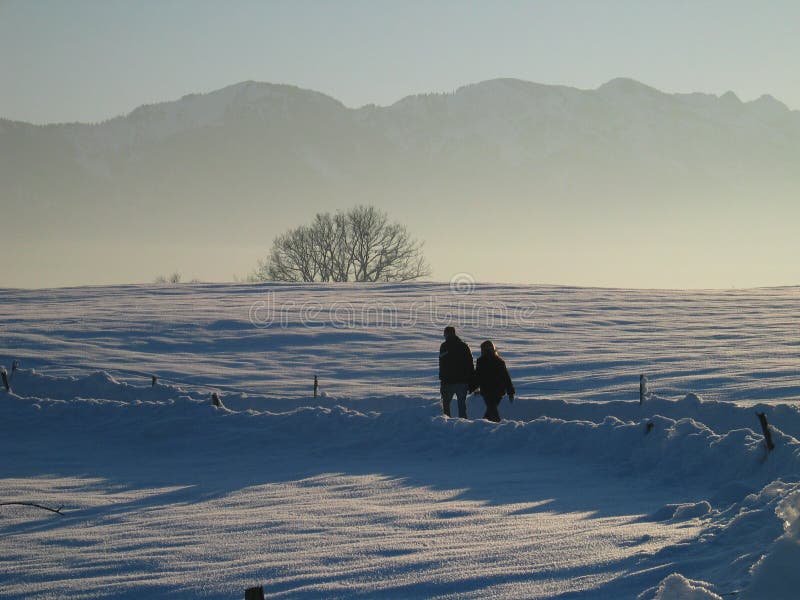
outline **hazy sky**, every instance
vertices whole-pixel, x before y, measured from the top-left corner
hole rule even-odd
[[[246,80],[286,83],[323,92],[351,106],[392,103],[409,94],[451,91],[465,84],[503,77],[593,89],[613,78],[630,77],[667,92],[734,92],[745,102],[769,93],[794,109],[800,109],[800,0],[511,0],[459,1],[307,0],[0,0],[0,117],[39,123],[83,121],[96,122],[129,112],[138,106],[214,90]],[[483,281],[505,280],[633,287],[726,287],[798,283],[794,196],[780,198],[782,210],[758,212],[759,198],[745,199],[749,211],[771,221],[760,229],[750,219],[721,212],[725,228],[677,220],[670,229],[661,220],[648,227],[642,244],[651,254],[632,252],[630,239],[609,240],[615,215],[573,215],[563,227],[533,222],[546,233],[529,241],[527,232],[508,236],[518,246],[498,247],[539,270],[520,271],[512,260],[505,271],[466,264]],[[221,280],[250,272],[278,231],[265,230],[259,238],[240,242],[235,231],[220,232],[218,245],[176,235],[161,245],[110,246],[98,239],[73,239],[64,247],[32,236],[13,247],[0,236],[2,256],[24,257],[38,268],[18,268],[4,284],[30,286],[145,281],[174,269],[205,280]],[[404,214],[398,205],[398,214],[441,260],[434,267],[434,278],[444,280],[465,267],[448,261],[459,254],[436,237],[438,225],[422,214]],[[591,232],[582,237],[575,235],[573,223]],[[705,262],[697,259],[706,251],[720,255]],[[0,212],[4,208],[0,181]]]
[[[451,90],[463,84],[502,76],[591,88],[617,76],[633,77],[668,92],[700,91],[721,93],[731,89],[746,101],[767,93],[800,110],[800,3],[796,0],[743,1],[739,0],[676,0],[430,1],[344,1],[60,0],[0,0],[0,117],[36,122],[95,121],[126,113],[141,104],[173,99],[188,93],[205,92],[247,79],[291,84],[326,92],[350,106],[391,103],[410,93]]]

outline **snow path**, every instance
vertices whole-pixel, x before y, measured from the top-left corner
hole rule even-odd
[[[78,455],[67,461],[60,448],[41,446],[26,464],[42,464],[42,473],[18,472],[0,481],[1,496],[64,502],[68,507],[66,517],[47,517],[31,508],[5,512],[0,522],[0,582],[4,597],[50,597],[56,589],[63,598],[207,597],[236,599],[248,585],[263,584],[269,597],[333,597],[367,595],[371,597],[552,598],[566,593],[592,590],[591,597],[620,597],[614,580],[630,573],[640,556],[697,535],[698,524],[677,526],[636,520],[664,503],[664,489],[649,490],[647,484],[620,479],[565,459],[524,456],[481,457],[469,452],[438,456],[383,455],[362,460],[327,458],[318,450],[302,457],[267,444],[259,444],[258,451],[233,461],[216,457],[213,447],[206,453],[170,453],[166,460],[143,453],[124,476],[119,473],[122,460],[105,469]],[[634,577],[622,586],[634,595],[642,589]],[[104,476],[79,475],[83,470]],[[62,476],[44,474],[56,469]]]

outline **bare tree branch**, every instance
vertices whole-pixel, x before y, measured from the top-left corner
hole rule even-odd
[[[55,509],[35,503],[29,502],[0,502],[0,506],[7,506],[14,505],[29,506],[34,507],[55,513],[63,516],[62,509],[65,507],[62,505]]]

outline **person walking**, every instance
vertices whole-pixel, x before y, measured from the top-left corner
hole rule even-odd
[[[470,385],[474,378],[474,370],[473,357],[468,345],[457,336],[454,327],[450,326],[444,328],[445,341],[440,345],[439,360],[439,377],[441,384],[440,388],[443,414],[451,417],[450,406],[453,396],[457,397],[459,418],[467,419],[467,410],[466,401],[467,395],[470,390]]]
[[[498,409],[502,397],[507,393],[510,403],[514,402],[515,390],[504,360],[499,355],[493,343],[488,340],[480,345],[481,353],[476,363],[475,380],[486,405],[486,412],[483,418],[490,421],[497,422],[501,420]]]

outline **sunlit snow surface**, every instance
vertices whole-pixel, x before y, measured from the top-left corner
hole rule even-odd
[[[0,502],[29,501],[64,507],[64,517],[20,505],[0,507],[0,597],[241,598],[246,587],[262,584],[268,597],[640,598],[795,597],[798,582],[791,577],[800,511],[800,413],[790,400],[800,398],[798,288],[713,292],[638,291],[472,285],[466,277],[463,285],[310,286],[204,285],[0,291],[3,319],[0,364],[22,361],[11,382],[13,394],[2,392]],[[442,326],[453,322],[473,348],[490,337],[504,354],[520,394],[513,407],[503,400],[500,425],[480,421],[482,400],[470,398],[470,421],[442,418],[437,403],[436,359]],[[763,410],[775,426],[776,450],[767,456],[754,411]],[[639,373],[648,374],[652,395],[639,406]],[[227,409],[210,407],[210,392],[218,390]],[[311,398],[311,384],[316,373],[324,396]]]
[[[362,397],[395,393],[432,398],[437,388],[436,357],[444,325],[455,323],[475,350],[482,340],[491,338],[506,357],[522,395],[582,400],[638,400],[638,375],[648,373],[654,390],[665,395],[694,392],[713,399],[747,401],[800,399],[800,382],[797,377],[800,288],[698,292],[604,290],[600,289],[477,285],[473,290],[468,283],[458,295],[448,285],[430,284],[361,286],[227,285],[86,288],[39,291],[0,291],[3,314],[3,341],[0,357],[54,374],[64,365],[81,367],[84,371],[122,369],[150,372],[194,383],[228,385],[278,397],[308,396],[312,376],[318,373],[323,389],[335,396]]]

